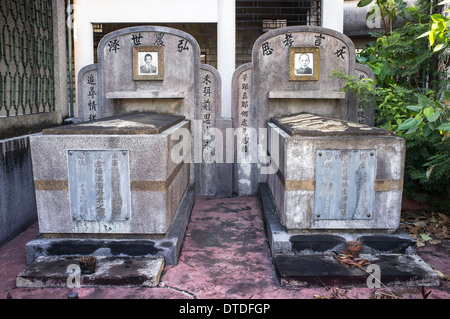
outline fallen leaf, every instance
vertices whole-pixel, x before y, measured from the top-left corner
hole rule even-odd
[[[425,241],[429,241],[433,239],[429,236],[430,235],[423,233],[425,234],[420,234],[421,238]]]
[[[444,275],[441,271],[437,270],[434,270],[438,275],[441,279],[442,277],[443,279]]]
[[[363,266],[371,264],[370,263],[370,262],[364,259],[360,259],[354,260],[354,256],[347,254],[349,253],[345,251],[341,251],[342,254],[338,255],[334,250],[333,253],[336,254],[332,257],[337,260],[340,264],[348,268],[351,266],[355,266],[359,268],[363,268]]]
[[[430,243],[428,244],[434,245],[439,244],[442,242],[439,240],[432,240],[428,242]]]
[[[417,247],[420,248],[420,247],[424,247],[425,245],[422,241],[418,240],[415,242],[417,243]]]

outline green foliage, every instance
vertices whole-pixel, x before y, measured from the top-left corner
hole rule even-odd
[[[450,167],[450,138],[443,139],[426,137],[415,132],[404,136],[406,140],[406,154],[404,192],[409,198],[422,202],[427,203],[433,207],[449,214],[450,210],[449,177]]]
[[[450,213],[450,108],[449,77],[445,73],[439,55],[448,45],[450,19],[438,13],[431,14],[436,8],[432,1],[419,0],[416,6],[407,7],[404,0],[360,0],[358,6],[376,5],[389,21],[395,21],[393,14],[400,15],[408,21],[405,26],[385,34],[374,34],[376,40],[368,45],[360,54],[358,62],[370,66],[376,77],[376,81],[347,76],[339,71],[334,71],[332,75],[346,81],[345,90],[355,92],[363,104],[372,103],[376,106],[375,115],[375,125],[395,132],[406,140],[406,155],[404,193],[410,198],[425,202],[445,212]],[[450,0],[445,0],[439,4],[450,3]]]
[[[450,35],[449,27],[450,25],[450,20],[442,14],[432,14],[431,17],[432,23],[430,28],[431,29],[422,34],[417,38],[421,38],[427,36],[428,38],[430,48],[433,52],[437,52],[442,50],[448,47],[449,42],[448,38]],[[439,3],[438,5],[450,4],[450,0],[446,0]],[[443,12],[450,12],[450,9],[448,9]]]
[[[405,121],[399,124],[398,131],[406,131],[405,135],[420,130],[422,135],[426,138],[432,138],[433,134],[439,136],[444,132],[450,131],[450,109],[443,103],[439,101],[431,99],[424,95],[416,93],[415,94],[418,103],[415,105],[410,105],[405,107],[411,112],[411,116]],[[444,95],[445,100],[450,95],[450,92],[446,91]]]
[[[411,112],[406,106],[410,105],[415,103],[414,96],[415,91],[396,84],[390,84],[385,87],[375,86],[373,79],[363,79],[359,80],[356,76],[352,77],[344,74],[339,70],[333,70],[331,75],[335,77],[346,81],[344,89],[357,94],[363,107],[367,105],[374,104],[376,105],[376,115],[374,119],[376,126],[392,131],[396,131],[399,125],[409,118],[411,116]]]
[[[389,36],[388,29],[388,23],[391,33],[393,24],[397,21],[398,16],[405,17],[405,13],[407,9],[407,3],[402,0],[360,0],[357,5],[359,7],[364,7],[370,5],[370,9],[367,14],[366,17],[367,20],[371,20],[378,15],[381,15],[386,34],[384,35]]]

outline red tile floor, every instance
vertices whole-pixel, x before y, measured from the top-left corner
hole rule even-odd
[[[279,286],[273,266],[257,197],[220,198],[201,196],[196,199],[177,266],[166,265],[158,287],[150,288],[126,287],[60,288],[15,288],[15,276],[26,267],[25,244],[39,234],[38,225],[34,224],[12,240],[0,247],[0,299],[8,298],[17,299],[66,299],[69,292],[74,291],[78,293],[79,299],[237,299],[314,299],[321,296],[355,299],[368,299],[393,292],[397,297],[405,299],[422,299],[421,287],[391,287],[378,289],[343,287],[327,287],[287,288]],[[435,269],[445,274],[450,274],[450,245],[447,240],[440,245],[420,248],[419,255]],[[441,287],[426,288],[426,292],[431,291],[428,299],[450,299],[450,286],[448,281],[441,281]]]

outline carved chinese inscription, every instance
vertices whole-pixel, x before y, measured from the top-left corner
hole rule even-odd
[[[83,74],[82,79],[79,97],[80,101],[79,115],[78,113],[79,118],[84,121],[91,120],[96,120],[98,117],[99,105],[98,100],[97,73],[97,69],[93,70],[90,70]]]
[[[108,221],[119,220],[126,220],[130,219],[130,194],[128,160],[128,152],[119,150],[109,151],[111,150],[94,151],[90,150],[78,151],[73,150],[68,152],[69,176],[69,186],[71,206],[71,216],[73,220],[96,221],[104,220]]]
[[[353,219],[372,219],[372,214],[374,198],[374,189],[376,162],[375,150],[318,150],[316,154],[316,181],[314,201],[314,219],[318,220],[331,219],[340,219],[344,220]]]

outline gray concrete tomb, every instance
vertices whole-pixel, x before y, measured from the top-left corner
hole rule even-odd
[[[392,132],[370,126],[373,122],[373,105],[369,102],[364,105],[353,95],[343,90],[345,83],[332,75],[333,69],[360,79],[375,77],[369,69],[356,63],[354,43],[344,34],[321,27],[295,26],[269,31],[256,40],[252,52],[252,61],[236,69],[233,79],[233,114],[234,128],[242,132],[235,147],[236,154],[233,188],[236,195],[260,195],[268,238],[277,273],[282,285],[302,286],[310,284],[318,278],[324,282],[332,278],[342,282],[355,280],[365,285],[360,275],[346,274],[330,253],[346,250],[346,242],[363,239],[362,252],[374,263],[384,263],[385,258],[392,263],[392,282],[420,283],[434,286],[438,281],[428,266],[415,255],[415,241],[398,229],[400,220],[405,154],[405,143]],[[405,268],[404,254],[412,255],[411,276],[397,277]],[[311,269],[313,259],[325,268]],[[381,236],[386,245],[382,247],[373,243],[379,242]]]
[[[224,187],[217,187],[216,163],[204,161],[211,152],[208,147],[211,138],[209,132],[216,124],[220,126],[221,102],[221,80],[216,68],[200,63],[200,49],[196,40],[189,34],[172,28],[149,26],[141,26],[122,29],[108,34],[100,41],[97,52],[99,62],[82,68],[78,76],[78,120],[73,124],[45,130],[31,139],[31,143],[40,237],[27,244],[29,263],[41,255],[118,255],[163,256],[168,264],[176,264],[195,195],[216,195]],[[172,153],[174,146],[187,136],[190,140],[180,156],[174,159]],[[200,161],[193,156],[199,149]]]
[[[44,130],[42,135],[31,136],[33,164],[40,232],[46,236],[61,234],[122,234],[164,235],[170,226],[182,197],[189,184],[190,164],[183,162],[177,164],[171,161],[170,151],[176,140],[172,141],[171,136],[181,129],[189,129],[189,122],[180,116],[162,115],[149,113],[126,115],[102,119],[97,121],[71,125]]]

